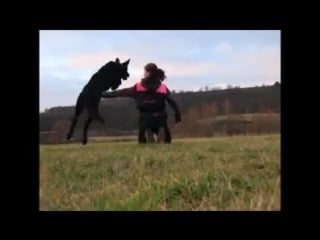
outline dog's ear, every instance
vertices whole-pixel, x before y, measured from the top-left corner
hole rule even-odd
[[[117,63],[121,63],[120,62],[119,58],[116,58],[115,62]]]
[[[130,61],[130,59],[129,59],[123,63],[122,64],[122,65],[127,66],[128,66],[128,65]]]

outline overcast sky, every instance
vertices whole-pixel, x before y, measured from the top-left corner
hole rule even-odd
[[[131,58],[129,68],[130,78],[122,84],[120,88],[130,87],[142,78],[143,67],[146,63],[153,62],[166,71],[167,76],[166,83],[171,90],[197,90],[201,87],[224,87],[228,84],[242,86],[268,85],[280,80],[280,31],[157,31],[147,30],[143,31],[123,30],[112,31],[108,30],[98,31],[85,31],[81,30],[73,31],[48,31],[40,31],[40,111],[53,106],[65,106],[74,105],[78,95],[91,76],[105,63],[119,56],[121,62]]]

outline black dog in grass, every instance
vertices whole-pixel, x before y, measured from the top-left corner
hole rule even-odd
[[[104,120],[99,113],[99,104],[101,97],[101,93],[111,88],[113,90],[117,89],[121,84],[121,79],[126,80],[129,76],[128,70],[128,66],[130,59],[125,62],[121,63],[117,57],[116,61],[111,61],[106,64],[102,67],[93,75],[89,81],[85,86],[78,97],[75,108],[75,111],[69,131],[67,135],[67,139],[70,139],[72,137],[78,118],[85,108],[88,113],[88,117],[84,125],[83,132],[83,136],[82,143],[85,144],[87,143],[87,133],[89,126],[94,119],[104,124]]]

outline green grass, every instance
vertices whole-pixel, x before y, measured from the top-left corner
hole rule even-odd
[[[139,145],[135,143],[89,143],[85,146],[78,144],[56,145],[40,145],[40,210],[280,210],[280,135],[265,136],[228,137],[222,138],[177,140],[170,145]]]

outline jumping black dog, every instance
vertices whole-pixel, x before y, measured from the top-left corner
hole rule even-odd
[[[70,139],[72,137],[78,118],[85,108],[88,113],[88,117],[84,125],[83,132],[83,136],[82,143],[85,144],[87,143],[87,133],[89,126],[94,119],[102,123],[105,122],[103,118],[99,113],[99,105],[101,97],[101,93],[111,88],[113,90],[117,89],[121,84],[121,79],[126,80],[129,76],[128,67],[130,60],[129,58],[126,62],[120,63],[120,61],[117,57],[115,61],[111,61],[107,63],[103,66],[93,75],[89,81],[84,87],[78,97],[75,108],[75,111],[69,131],[67,135],[67,139]]]

